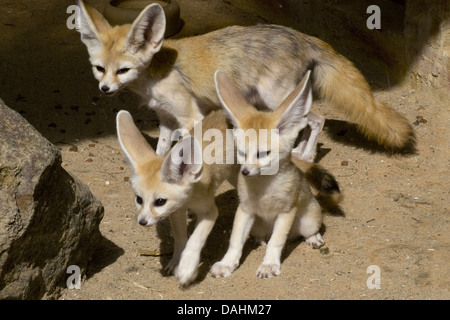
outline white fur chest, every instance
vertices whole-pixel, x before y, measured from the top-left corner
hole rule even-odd
[[[149,77],[143,77],[137,80],[130,86],[130,90],[136,93],[142,97],[149,108],[156,109],[161,108],[169,112],[176,111],[172,109],[179,105],[186,105],[186,99],[190,99],[185,95],[186,90],[183,86],[179,73],[173,70],[165,77],[160,79]]]
[[[241,207],[247,212],[255,214],[266,220],[274,220],[278,214],[290,211],[297,204],[300,188],[300,178],[298,174],[295,170],[285,170],[271,176],[260,176],[249,178],[239,177],[239,185],[238,185]]]

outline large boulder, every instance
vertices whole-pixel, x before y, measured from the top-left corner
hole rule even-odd
[[[95,244],[102,238],[98,227],[104,211],[102,204],[94,198],[87,186],[61,168],[61,155],[58,149],[33,128],[22,116],[9,108],[0,99],[0,299],[48,299],[57,298],[61,288],[65,286],[70,273],[68,267],[72,265],[78,266],[83,274],[95,248]]]

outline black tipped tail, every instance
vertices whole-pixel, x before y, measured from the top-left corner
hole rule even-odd
[[[325,201],[331,206],[337,206],[341,202],[343,197],[340,190],[338,182],[332,174],[322,167],[316,164],[315,164],[308,169],[308,170],[304,172],[306,178],[312,187],[318,191],[318,196]]]
[[[291,156],[291,159],[294,164],[298,168],[304,173],[305,177],[310,185],[318,192],[317,197],[321,204],[325,207],[330,211],[336,211],[329,209],[338,208],[338,204],[342,201],[343,197],[341,193],[339,185],[336,179],[331,173],[321,166],[315,163],[311,163],[297,158],[295,156]]]

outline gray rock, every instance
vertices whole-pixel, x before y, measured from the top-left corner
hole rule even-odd
[[[69,276],[66,269],[71,265],[77,265],[84,272],[97,244],[101,239],[99,224],[103,216],[103,206],[91,193],[87,186],[61,168],[61,155],[58,149],[33,128],[22,116],[9,108],[0,99],[0,299],[48,299],[57,298],[61,288],[66,286],[66,281]]]

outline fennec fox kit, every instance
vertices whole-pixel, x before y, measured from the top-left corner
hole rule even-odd
[[[203,150],[207,144],[197,140],[194,136],[188,136],[177,143],[165,157],[157,155],[133,122],[132,116],[126,111],[120,111],[117,116],[117,129],[119,141],[123,151],[132,169],[132,186],[136,196],[135,201],[139,211],[138,220],[141,225],[150,226],[165,218],[169,217],[174,239],[174,252],[171,260],[165,269],[168,274],[174,273],[182,286],[187,285],[195,280],[201,251],[213,226],[218,215],[218,209],[215,203],[215,191],[225,179],[235,180],[239,170],[239,166],[234,164],[208,164],[203,161],[202,156]],[[211,113],[201,122],[203,131],[213,128],[225,134],[227,124],[222,112],[216,111]],[[186,212],[188,208],[197,215],[197,221],[195,229],[188,239],[186,227]],[[234,153],[234,149],[227,151],[225,143],[223,149],[215,149],[215,156],[220,157],[227,152]]]
[[[268,278],[281,274],[280,255],[287,239],[302,236],[314,249],[322,246],[324,242],[319,231],[322,225],[322,209],[314,197],[304,175],[291,160],[291,151],[299,131],[307,125],[307,116],[312,102],[312,94],[309,79],[309,70],[300,84],[274,112],[258,112],[243,96],[223,72],[217,70],[215,78],[218,94],[224,109],[236,130],[234,135],[236,140],[238,159],[242,164],[238,182],[239,206],[236,213],[228,250],[223,259],[212,266],[211,273],[214,277],[227,277],[238,267],[243,246],[250,232],[256,238],[264,242],[268,241],[265,255],[262,263],[257,270],[257,275],[262,278]],[[249,132],[253,132],[257,135],[252,139]],[[267,131],[275,133],[268,136]],[[277,170],[273,172],[274,162]]]

